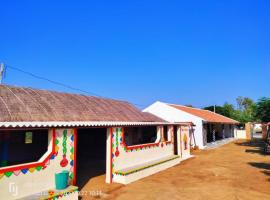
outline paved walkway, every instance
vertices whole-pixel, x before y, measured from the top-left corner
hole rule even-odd
[[[104,179],[96,178],[91,184],[84,188],[87,191],[96,190],[100,190],[103,194],[95,198],[84,196],[84,199],[114,199],[118,200],[135,199],[144,200],[155,199],[159,200],[168,199],[193,200],[270,200],[270,156],[262,154],[261,147],[262,143],[258,142],[253,143],[236,141],[222,146],[221,147],[205,151],[198,151],[194,152],[195,156],[194,158],[187,160],[176,166],[151,176],[125,186],[118,184],[114,184],[110,186],[103,183]]]
[[[217,142],[207,143],[207,145],[205,149],[212,149],[217,148],[224,145],[236,140],[235,138],[226,138],[224,139],[215,141]]]

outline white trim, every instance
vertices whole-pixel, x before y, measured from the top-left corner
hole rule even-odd
[[[137,126],[144,125],[182,125],[190,125],[189,123],[181,122],[177,123],[163,122],[127,122],[121,121],[117,122],[113,121],[78,121],[64,122],[60,121],[44,122],[38,122],[32,121],[34,122],[0,122],[0,128],[14,128],[19,127],[17,128],[26,127],[82,127],[111,126],[124,126],[139,125]]]

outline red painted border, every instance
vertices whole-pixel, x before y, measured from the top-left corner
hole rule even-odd
[[[55,129],[52,129],[52,139],[53,137],[52,149],[51,153],[41,162],[39,162],[28,164],[23,164],[18,166],[10,167],[4,169],[0,169],[0,173],[10,172],[26,169],[32,168],[40,166],[44,167],[47,161],[50,160],[51,156],[53,156],[55,153],[55,147],[56,133]]]
[[[73,168],[74,166],[73,173],[74,177],[73,178],[73,185],[76,185],[77,181],[77,129],[73,129],[74,137],[74,155],[73,153],[74,157],[74,159],[73,163],[74,161],[74,165]]]
[[[112,183],[113,176],[112,167],[113,163],[112,156],[112,140],[113,128],[110,128],[110,142],[111,146],[110,151],[110,183]]]
[[[158,143],[153,143],[138,145],[128,146],[125,144],[124,137],[125,133],[124,129],[125,130],[123,126],[122,128],[122,135],[123,133],[122,138],[122,145],[128,150],[138,149],[146,147],[159,146],[160,142],[161,144],[160,140]]]

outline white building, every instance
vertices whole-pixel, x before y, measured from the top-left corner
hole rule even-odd
[[[194,129],[193,134],[191,132],[191,145],[197,146],[201,149],[205,148],[209,142],[210,143],[217,141],[215,140],[220,140],[231,137],[234,137],[236,128],[236,124],[240,123],[229,118],[213,112],[206,110],[179,105],[171,104],[157,101],[142,111],[148,112],[157,116],[169,122],[191,122],[195,125]]]

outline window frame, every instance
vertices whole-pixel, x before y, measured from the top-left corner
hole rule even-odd
[[[162,126],[163,139],[163,143],[164,141],[167,145],[168,144],[172,143],[172,136],[173,130],[173,126],[168,126],[167,124],[167,140],[165,140],[164,134],[165,134],[164,130],[164,126]]]
[[[45,166],[47,162],[55,153],[55,148],[56,134],[56,130],[54,129],[52,129],[52,145],[51,150],[48,148],[47,152],[41,157],[39,161],[35,162],[33,162],[21,164],[10,166],[4,167],[0,167],[0,173],[11,172],[19,170],[27,169],[36,167],[40,166],[43,167]],[[48,128],[48,136],[49,134],[50,128],[49,130]],[[49,143],[48,146],[49,148]],[[44,159],[42,158],[45,157]],[[41,160],[42,159],[44,160]]]
[[[128,150],[138,149],[146,147],[151,147],[156,146],[157,148],[160,144],[161,140],[160,136],[162,135],[160,135],[161,131],[160,128],[161,130],[160,126],[156,126],[157,130],[156,129],[157,139],[155,139],[159,141],[158,142],[152,143],[142,144],[136,145],[132,145],[130,146],[126,145],[124,137],[125,135],[125,127],[122,127],[122,145]]]

